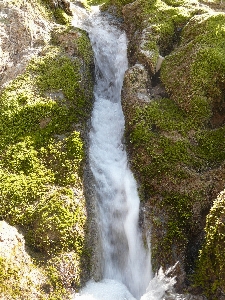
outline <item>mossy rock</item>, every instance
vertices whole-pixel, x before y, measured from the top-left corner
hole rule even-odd
[[[206,130],[198,127],[198,123],[193,120],[170,99],[160,99],[147,104],[137,102],[124,105],[126,117],[126,137],[129,142],[127,146],[130,154],[132,168],[139,183],[139,191],[143,207],[145,207],[145,216],[151,225],[152,253],[152,263],[155,271],[162,265],[167,268],[179,259],[184,271],[188,273],[192,272],[199,249],[203,240],[202,230],[205,225],[204,216],[209,210],[214,196],[222,189],[225,178],[225,172],[222,166],[225,159],[223,148],[225,127],[214,130]],[[195,240],[195,246],[191,245]]]
[[[93,67],[93,54],[87,34],[78,29],[61,27],[56,33],[58,40],[54,40],[54,44],[45,46],[39,54],[30,61],[24,73],[20,75],[3,89],[0,96],[0,150],[1,154],[0,171],[1,176],[0,181],[0,214],[9,224],[18,226],[24,233],[27,245],[38,262],[43,265],[52,257],[56,258],[66,252],[72,252],[78,266],[82,260],[86,262],[86,273],[88,273],[89,250],[86,246],[85,238],[86,230],[86,214],[85,201],[83,193],[83,171],[85,152],[84,140],[86,123],[92,109],[93,79],[92,75]],[[63,293],[67,293],[56,269],[58,284],[46,283],[46,287],[49,299],[64,299]],[[77,288],[84,271],[77,267],[75,275]],[[69,53],[66,45],[69,38],[75,52]]]
[[[225,121],[225,109],[224,105],[225,89],[225,31],[224,27],[225,17],[225,13],[211,13],[193,17],[184,28],[182,33],[181,44],[176,50],[166,57],[162,65],[161,78],[171,98],[183,109],[190,114],[195,119],[202,123],[216,127],[220,126]]]
[[[167,55],[176,48],[179,43],[182,29],[186,25],[193,15],[202,13],[208,10],[200,6],[197,1],[168,1],[154,0],[148,1],[142,0],[138,0],[123,7],[123,15],[129,40],[128,51],[128,55],[129,59],[132,64],[141,63],[148,68],[150,76],[153,76],[158,70],[157,62],[158,62],[159,55],[163,57]]]
[[[54,18],[56,22],[62,25],[71,25],[72,16],[72,12],[70,10],[70,0],[41,0],[42,3],[49,8],[50,11]]]
[[[53,191],[51,195],[49,191],[48,198],[44,198],[36,205],[35,210],[32,215],[32,221],[29,225],[29,230],[27,234],[27,242],[43,253],[51,254],[63,251],[68,251],[75,250],[77,254],[82,255],[84,243],[85,226],[86,218],[84,206],[84,200],[81,193],[80,198],[77,198],[72,189],[65,189]]]
[[[131,68],[126,72],[122,94],[126,125],[126,139],[132,168],[139,185],[139,191],[148,225],[151,231],[152,247],[152,264],[155,271],[162,265],[167,268],[179,260],[185,275],[192,273],[199,250],[203,242],[203,230],[205,226],[205,217],[209,210],[216,195],[222,190],[225,177],[223,167],[225,159],[223,148],[224,144],[224,112],[223,108],[224,96],[224,13],[213,13],[207,6],[202,6],[196,1],[149,1],[139,0],[124,6],[123,13],[126,29],[129,38],[128,53]],[[156,73],[157,59],[159,55],[165,56],[162,65],[161,71]],[[185,282],[179,284],[179,293],[186,287]],[[157,89],[161,90],[159,94],[153,94]],[[161,80],[166,90],[162,87]]]
[[[37,14],[39,14],[46,19],[50,21],[55,22],[59,24],[69,26],[71,25],[72,15],[69,5],[70,0],[34,0],[36,1],[29,0],[25,1],[21,0],[7,0],[7,5],[12,8],[15,7],[19,7],[17,8],[23,9],[26,7],[32,8]]]
[[[200,285],[203,290],[207,296],[211,299],[223,299],[219,298],[225,293],[225,193],[223,190],[219,195],[215,201],[208,215],[206,220],[205,235],[205,240],[202,248],[200,252],[199,257],[197,264],[197,271],[194,277],[196,285]]]

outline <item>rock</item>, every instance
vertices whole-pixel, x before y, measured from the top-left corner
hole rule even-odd
[[[46,277],[41,270],[34,266],[32,262],[31,258],[28,254],[25,249],[25,241],[23,235],[19,233],[15,227],[9,225],[4,221],[0,221],[0,266],[1,270],[0,275],[0,285],[1,299],[22,299],[21,297],[23,294],[24,299],[39,299],[40,295],[41,295],[40,288],[45,281],[46,281]]]
[[[0,27],[1,25],[0,38],[1,42],[0,47],[0,86],[4,85],[8,82],[13,79],[24,71],[30,59],[40,51],[44,44],[50,40],[51,23],[41,14],[40,7],[35,3],[27,2],[23,2],[24,5],[18,6],[10,4],[10,1],[4,0],[0,4]]]
[[[160,70],[162,63],[164,59],[164,57],[163,57],[160,55],[159,54],[156,66],[156,73]]]
[[[70,1],[68,0],[47,0],[47,2],[50,6],[50,7],[54,9],[61,8],[69,15],[72,15],[72,13],[70,9]]]
[[[225,21],[225,13],[221,12],[211,12],[200,15],[194,16],[183,29],[180,45],[176,50],[166,57],[163,63],[161,73],[161,78],[171,98],[183,109],[197,118],[202,122],[206,123],[209,122],[214,129],[224,124],[225,118],[224,92],[225,78],[219,74],[224,74],[225,70],[225,63],[224,40],[222,27]],[[211,47],[213,42],[213,50]]]
[[[150,41],[153,34],[152,30],[152,26],[145,28],[142,32],[141,39],[140,37],[139,44],[137,54],[137,61],[145,65],[148,70],[150,75],[154,75],[157,71],[159,71],[161,64],[162,59],[161,61],[162,56],[160,55],[159,54],[159,48],[157,45]]]
[[[131,103],[138,101],[142,103],[150,101],[150,97],[149,93],[151,85],[149,76],[143,65],[139,64],[135,64],[134,66],[128,69],[125,74],[124,81],[123,90],[122,92],[125,97],[123,97],[123,101],[128,101]]]
[[[91,112],[93,89],[93,54],[88,36],[83,30],[57,24],[53,14],[58,13],[67,14],[63,10],[69,1],[57,1],[58,8],[51,9],[46,1],[2,0],[0,4],[0,39],[0,68],[1,72],[0,85],[0,125],[1,137],[0,188],[1,192],[0,211],[1,217],[9,223],[22,228],[26,244],[35,261],[32,265],[32,259],[19,250],[15,257],[10,251],[3,251],[10,256],[1,258],[1,284],[5,299],[63,299],[69,296],[71,290],[77,289],[90,278],[90,267],[89,256],[91,245],[87,245],[86,205],[83,190],[83,170],[86,121]],[[14,245],[20,238],[20,233],[15,233]],[[32,277],[33,272],[37,279],[37,284]],[[37,268],[36,262],[42,266]]]
[[[224,187],[225,177],[224,164],[225,156],[224,151],[225,133],[224,88],[225,58],[224,51],[224,12],[214,12],[209,8],[195,1],[153,1],[137,0],[124,6],[123,11],[125,27],[129,41],[128,48],[129,68],[125,75],[122,96],[122,103],[125,116],[126,140],[131,166],[139,185],[144,224],[143,229],[144,233],[151,232],[152,258],[153,271],[157,271],[162,265],[165,270],[179,261],[179,270],[175,269],[179,278],[176,288],[180,294],[193,284],[189,280],[189,274],[193,279],[193,274],[196,270],[196,262],[204,240],[204,228],[206,224],[206,217],[216,196]],[[205,299],[202,288],[190,289],[185,299]],[[223,299],[223,290],[220,286],[214,295],[215,299]],[[207,292],[208,285],[206,280],[213,280],[210,275],[205,273],[204,286]],[[219,265],[212,277],[218,276],[220,268]],[[203,270],[206,263],[202,262]],[[212,248],[209,255],[213,255]]]

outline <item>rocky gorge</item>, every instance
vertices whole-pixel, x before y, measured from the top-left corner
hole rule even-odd
[[[1,214],[0,235],[0,289],[1,299],[69,299],[72,292],[79,290],[89,278],[100,279],[101,275],[96,270],[98,263],[98,237],[91,175],[88,169],[87,149],[88,145],[87,134],[93,99],[93,85],[94,59],[87,32],[71,26],[70,1],[50,0],[43,1],[1,0],[0,5],[0,71],[1,90],[0,101],[0,150],[0,210]],[[101,9],[113,15],[127,34],[129,67],[125,75],[122,93],[122,104],[125,117],[125,138],[130,164],[138,184],[141,201],[140,222],[144,237],[151,232],[152,262],[154,273],[162,266],[165,270],[179,261],[174,274],[178,279],[175,289],[178,293],[187,294],[187,299],[225,299],[225,202],[224,191],[225,173],[224,168],[225,120],[225,7],[223,1],[169,0],[137,0],[133,2],[125,0],[111,0],[101,5]],[[102,4],[77,2],[76,5]]]

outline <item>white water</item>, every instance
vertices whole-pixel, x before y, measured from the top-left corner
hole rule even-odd
[[[167,278],[161,271],[153,279],[151,268],[149,250],[144,248],[138,224],[139,212],[139,201],[136,183],[128,166],[127,157],[123,144],[124,120],[121,104],[121,91],[124,74],[128,66],[127,57],[127,43],[125,34],[114,26],[109,24],[106,18],[96,13],[91,16],[82,11],[82,15],[86,18],[83,23],[75,16],[74,25],[81,27],[88,31],[95,56],[96,82],[94,91],[95,101],[91,121],[92,128],[90,134],[90,147],[89,154],[91,169],[95,178],[98,200],[103,256],[102,266],[103,278],[102,282],[89,282],[80,294],[76,294],[74,299],[85,300],[133,300],[137,299],[146,300],[161,300],[166,291],[171,289],[174,283],[174,279]]]

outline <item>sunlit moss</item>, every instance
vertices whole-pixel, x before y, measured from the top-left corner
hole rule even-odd
[[[17,297],[18,300],[22,295],[23,293],[24,295],[24,291],[21,291],[19,281],[20,283],[20,280],[19,269],[15,268],[15,266],[12,266],[7,260],[0,257],[0,292],[2,296],[9,296],[13,298]],[[11,285],[12,281],[14,283],[13,288]]]
[[[81,205],[82,199],[73,194],[73,189],[59,189],[44,197],[40,201],[36,206],[34,212],[33,210],[31,229],[28,233],[28,238],[30,242],[36,248],[48,254],[56,253],[62,250],[67,251],[75,250],[81,256],[84,242],[84,231],[86,218],[84,209]],[[81,203],[76,203],[78,201]]]

